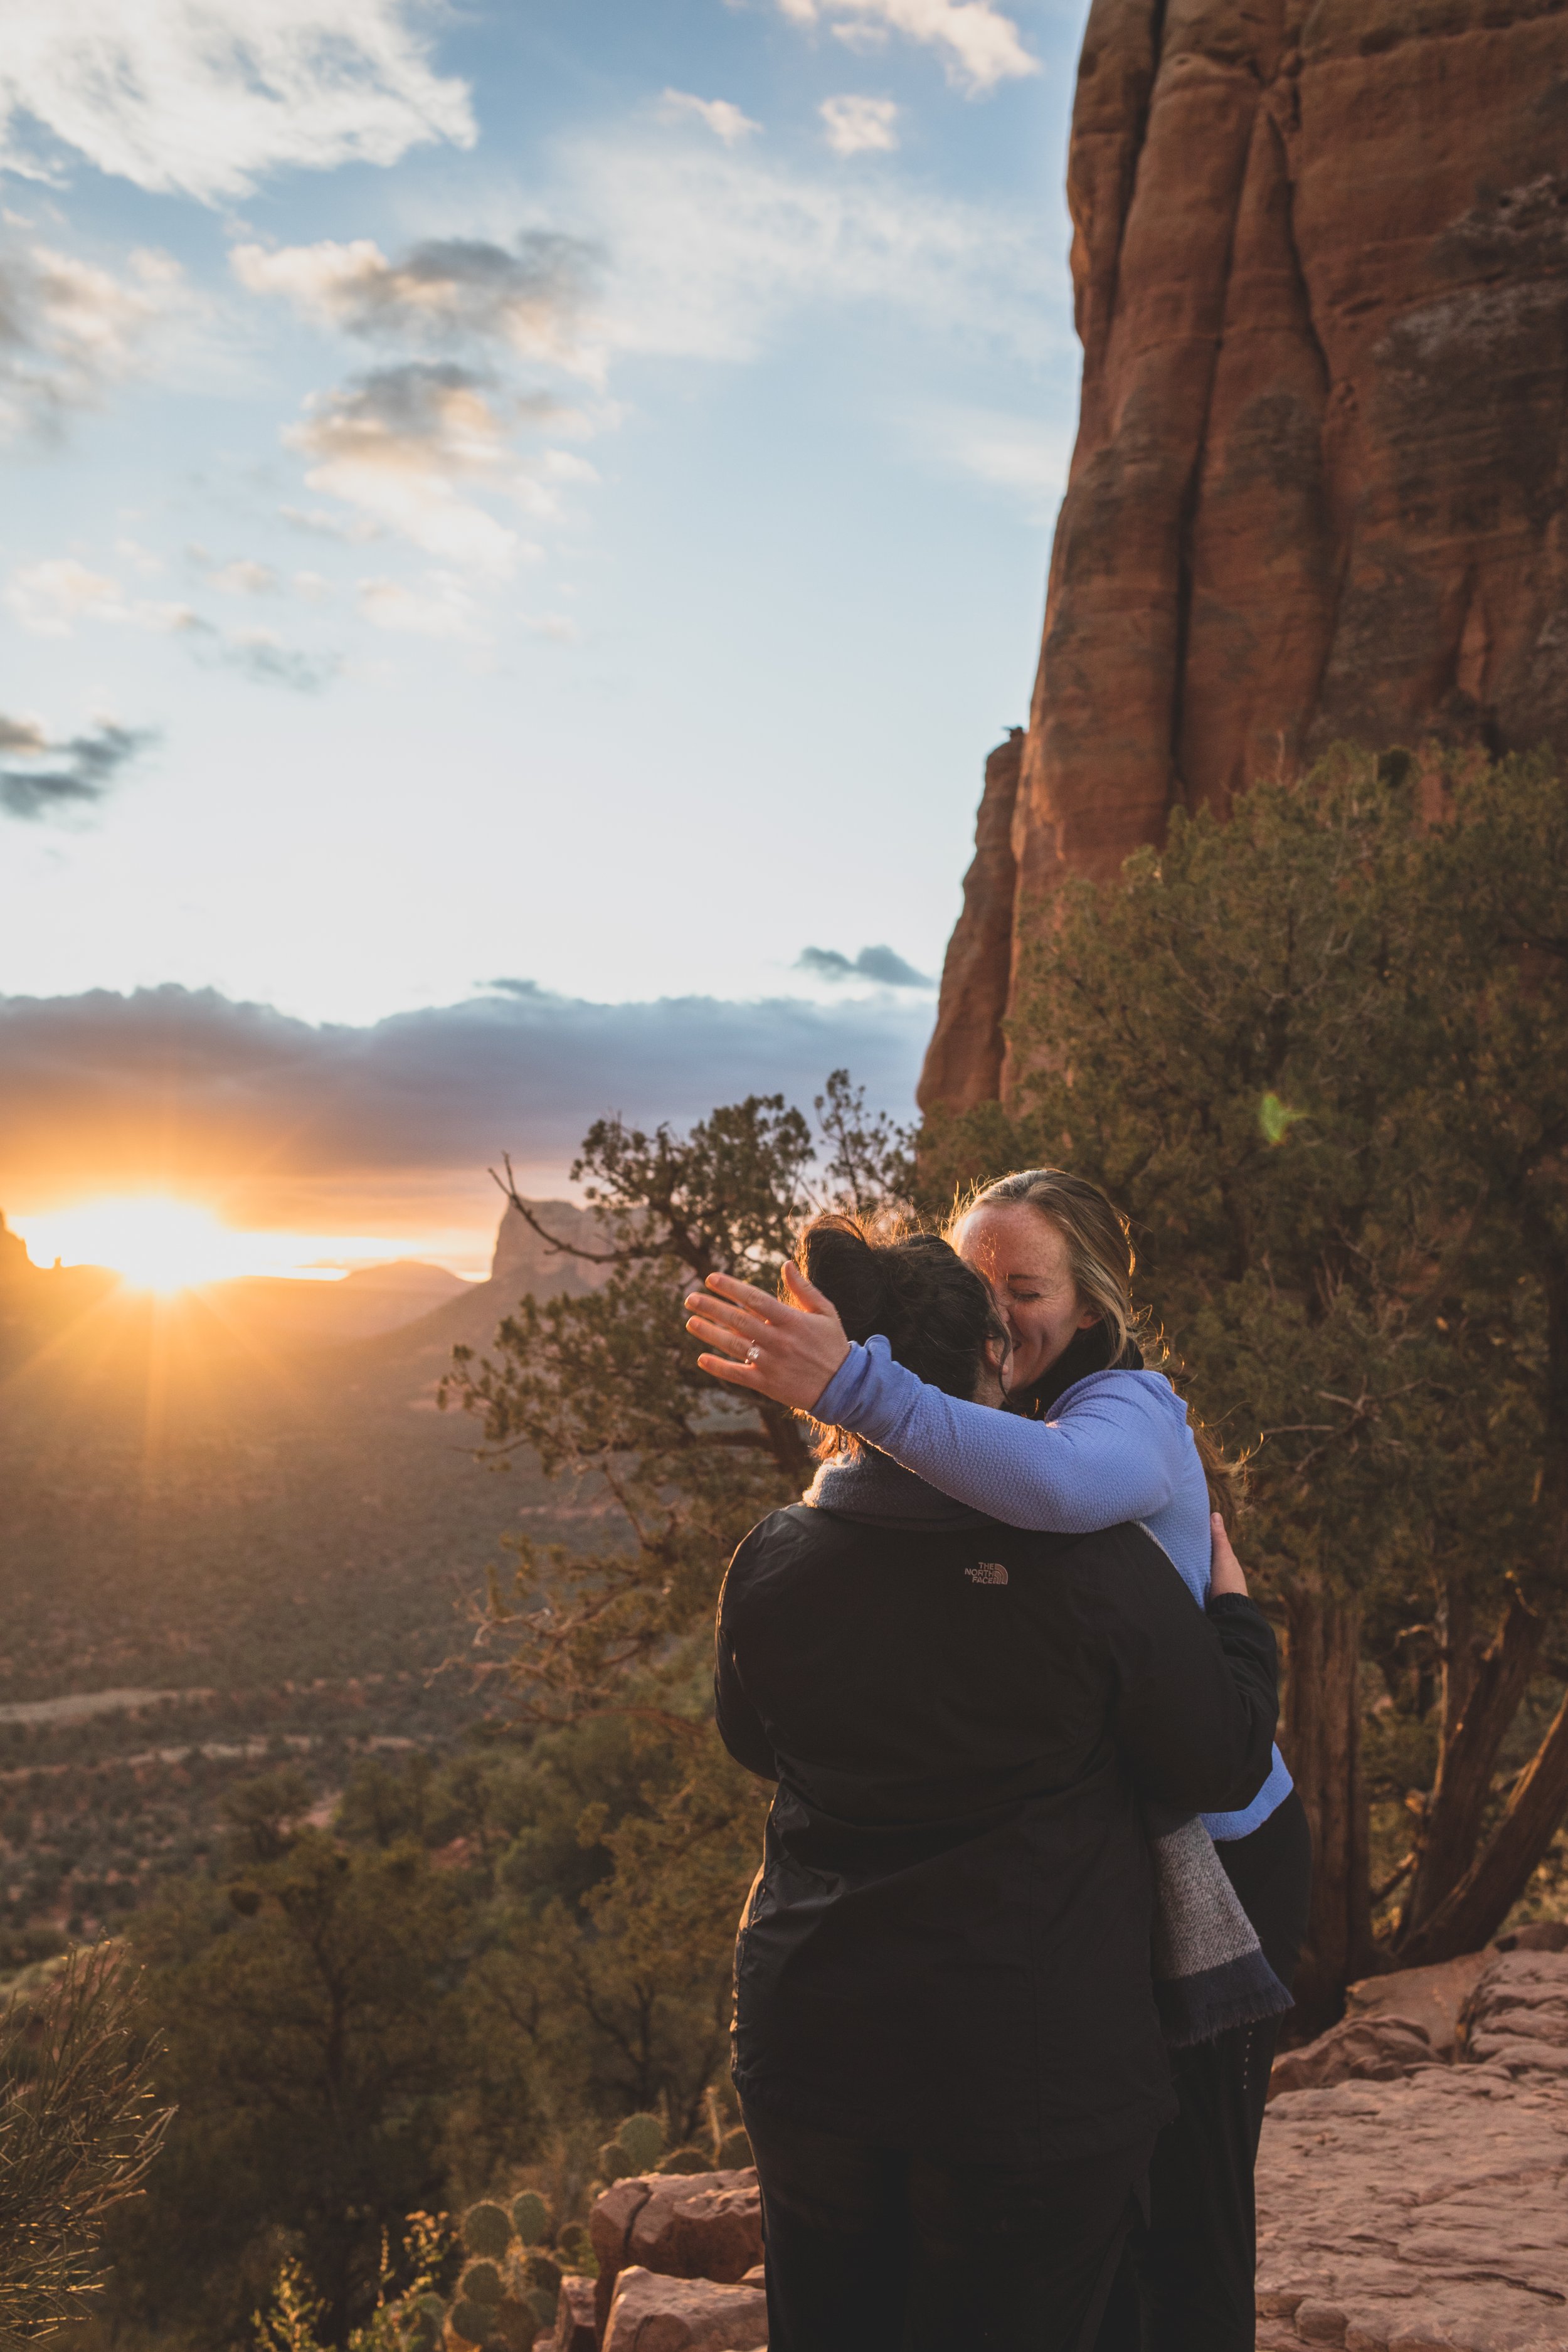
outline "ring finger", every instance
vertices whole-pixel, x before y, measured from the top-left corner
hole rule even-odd
[[[694,1316],[688,1320],[686,1328],[707,1347],[723,1353],[736,1360],[755,1364],[761,1352],[761,1343],[765,1336],[766,1327],[753,1323],[743,1328],[730,1328],[702,1316]]]
[[[767,1328],[767,1318],[746,1307],[720,1299],[706,1292],[689,1294],[683,1302],[689,1315],[701,1317],[716,1325],[745,1331],[754,1338]]]

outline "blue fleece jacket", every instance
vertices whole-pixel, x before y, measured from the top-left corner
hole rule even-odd
[[[892,1359],[887,1339],[876,1335],[864,1346],[855,1345],[813,1409],[814,1418],[855,1433],[942,1493],[1011,1526],[1050,1532],[1088,1532],[1131,1521],[1142,1525],[1166,1552],[1201,1607],[1206,1601],[1212,1571],[1208,1487],[1183,1403],[1163,1374],[1126,1370],[1097,1370],[1062,1392],[1048,1421],[1036,1421],[959,1400],[926,1384]],[[1277,1747],[1269,1779],[1244,1811],[1204,1817],[1215,1841],[1240,1838],[1267,1820],[1293,1786]]]

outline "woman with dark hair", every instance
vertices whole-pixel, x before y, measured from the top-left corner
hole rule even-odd
[[[1174,2106],[1151,1970],[1153,1874],[1142,1809],[1245,1807],[1268,1775],[1276,1704],[1274,1641],[1226,1548],[1202,1612],[1154,1539],[1131,1525],[1073,1536],[1025,1531],[963,1506],[839,1428],[805,1500],[763,1521],[736,1551],[720,1603],[715,1686],[719,1729],[732,1755],[778,1785],[736,1949],[735,2077],[763,2186],[772,2352],[1085,2352],[1093,2342],[1128,2227],[1144,2207],[1150,2151]],[[798,1255],[805,1282],[850,1332],[884,1340],[889,1359],[946,1398],[995,1412],[1009,1344],[985,1281],[935,1235],[877,1234],[841,1217],[808,1226]]]
[[[1161,1370],[1146,1367],[1131,1287],[1135,1261],[1126,1223],[1099,1187],[1058,1169],[1017,1171],[973,1192],[948,1227],[954,1249],[985,1279],[1013,1343],[1005,1414],[990,1413],[919,1377],[878,1328],[841,1317],[826,1291],[787,1268],[784,1302],[722,1276],[711,1278],[716,1297],[688,1300],[709,1371],[847,1428],[944,1495],[1018,1528],[1069,1533],[1133,1520],[1160,1542],[1201,1606],[1210,1591],[1212,1514],[1233,1512],[1237,1477]],[[1099,2352],[1251,2352],[1255,2333],[1253,2175],[1279,2008],[1244,1997],[1215,2005],[1171,2052],[1181,2110],[1153,2158],[1151,2225],[1136,2231]],[[1277,1748],[1263,1785],[1245,1806],[1205,1811],[1204,1824],[1279,1986],[1289,1985],[1306,1929],[1311,1851],[1305,1812]]]

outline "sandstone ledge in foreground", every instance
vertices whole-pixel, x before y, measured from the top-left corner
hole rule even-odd
[[[1346,2352],[1568,2352],[1568,2090],[1559,2076],[1515,2077],[1499,2064],[1426,2065],[1400,2081],[1355,2083],[1280,2095],[1268,2108],[1258,2167],[1258,2352],[1293,2352],[1303,2344],[1344,2346]]]

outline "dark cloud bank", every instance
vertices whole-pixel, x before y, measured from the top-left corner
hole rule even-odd
[[[116,782],[120,772],[153,739],[150,730],[137,730],[106,722],[69,739],[50,740],[34,720],[0,716],[0,813],[30,821],[68,807],[98,803]]]
[[[877,1105],[907,1115],[931,1016],[929,1003],[870,999],[824,1008],[789,998],[743,1004],[699,996],[608,1005],[552,995],[527,982],[505,982],[465,1003],[395,1015],[365,1027],[310,1024],[268,1007],[177,986],[51,998],[0,997],[0,1183],[92,1174],[105,1188],[164,1173],[329,1178],[362,1171],[405,1174],[482,1167],[506,1150],[534,1166],[569,1161],[589,1122],[612,1110],[642,1123],[682,1123],[751,1091],[783,1091],[806,1108],[831,1067],[847,1065]]]

